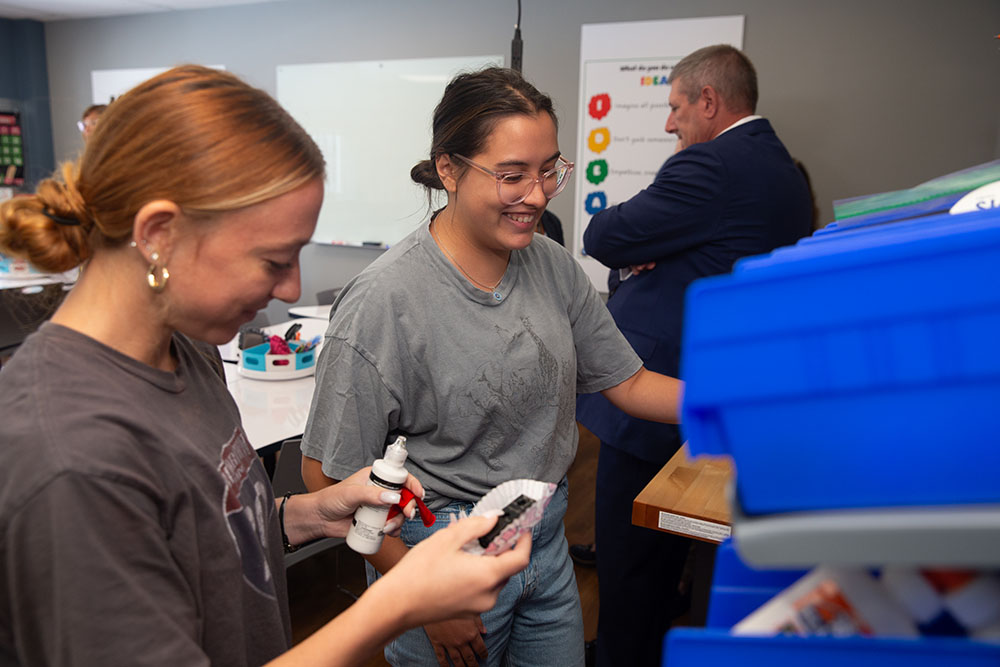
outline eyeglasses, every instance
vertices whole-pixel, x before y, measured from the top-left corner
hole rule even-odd
[[[529,173],[520,171],[496,172],[481,165],[462,155],[455,153],[454,155],[469,165],[496,179],[498,196],[501,202],[506,205],[514,205],[523,202],[531,193],[537,183],[541,184],[542,191],[547,199],[551,199],[560,193],[566,186],[569,176],[575,165],[561,156],[557,160],[555,167],[536,177]]]
[[[79,131],[82,133],[87,129],[92,129],[96,127],[98,123],[98,119],[89,119],[85,120],[80,120],[76,123]]]

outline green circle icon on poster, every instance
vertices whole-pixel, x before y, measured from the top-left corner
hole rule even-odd
[[[599,184],[605,180],[608,174],[607,162],[602,159],[590,161],[587,167],[586,173],[586,177],[589,182],[595,185]]]

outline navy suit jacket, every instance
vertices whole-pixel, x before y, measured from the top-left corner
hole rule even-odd
[[[806,181],[766,119],[756,119],[727,131],[712,140],[688,147],[666,160],[651,185],[628,200],[594,214],[584,235],[585,252],[612,269],[656,261],[655,268],[630,277],[621,283],[608,300],[608,307],[620,328],[648,369],[678,377],[685,290],[691,282],[701,277],[729,272],[737,259],[792,244],[812,231],[812,200]],[[604,442],[649,462],[666,462],[682,443],[677,427],[633,418],[614,407],[600,393],[578,396],[577,419]]]

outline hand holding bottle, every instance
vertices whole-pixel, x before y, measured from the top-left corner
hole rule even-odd
[[[337,483],[313,493],[292,496],[285,506],[284,527],[291,544],[298,545],[323,537],[345,537],[351,527],[354,515],[361,505],[382,506],[387,513],[390,506],[399,502],[401,493],[368,484],[372,468],[366,467]],[[383,532],[390,535],[398,534],[404,520],[404,515],[398,515],[383,526]],[[424,495],[423,487],[415,477],[408,474],[403,486],[411,491],[418,498]],[[403,508],[406,518],[414,516],[417,504],[413,499]]]

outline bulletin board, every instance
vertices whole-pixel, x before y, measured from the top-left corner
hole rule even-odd
[[[744,16],[720,17],[582,25],[581,41],[579,135],[576,156],[576,194],[573,251],[596,287],[603,292],[607,290],[608,269],[583,253],[583,234],[592,216],[601,210],[626,200],[649,185],[663,163],[676,151],[676,138],[664,130],[669,111],[667,79],[676,63],[698,48],[725,43],[742,49]]]
[[[23,187],[25,175],[25,167],[23,137],[22,127],[19,112],[13,109],[0,108],[0,187]]]
[[[324,244],[388,247],[412,232],[429,213],[425,190],[410,180],[410,168],[430,155],[432,114],[448,82],[459,73],[504,64],[503,55],[332,63],[278,66],[277,71],[277,99],[313,137],[323,152],[327,171],[324,200],[313,241]]]

